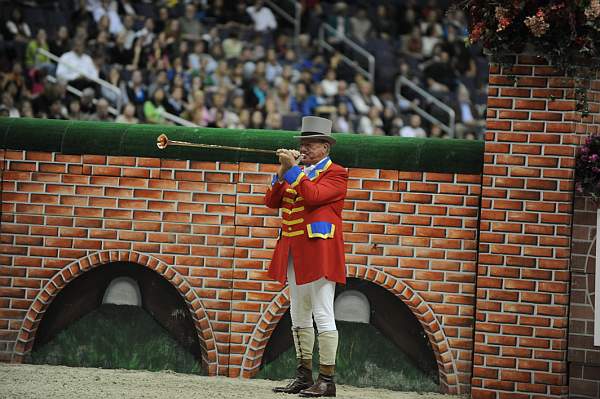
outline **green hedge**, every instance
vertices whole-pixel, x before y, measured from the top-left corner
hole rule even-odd
[[[173,140],[241,147],[272,149],[297,147],[297,132],[285,131],[220,129],[138,124],[134,125],[102,122],[74,121],[22,118],[0,118],[0,140],[4,149],[61,152],[67,154],[90,154],[150,157],[209,161],[276,163],[274,155],[234,151],[183,147],[169,147],[163,151],[156,147],[156,138],[164,132]],[[333,147],[332,156],[335,162],[347,167],[433,172],[481,174],[483,160],[483,142],[469,140],[427,139],[369,136],[353,134],[336,134],[337,144]]]

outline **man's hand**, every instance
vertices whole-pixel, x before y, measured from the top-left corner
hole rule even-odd
[[[278,176],[279,180],[283,180],[283,176],[288,170],[294,166],[298,165],[300,157],[300,153],[296,150],[279,149],[275,152],[278,157],[281,165],[278,171]]]

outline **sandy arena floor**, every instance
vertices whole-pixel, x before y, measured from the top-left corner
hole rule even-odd
[[[119,399],[138,398],[162,399],[179,398],[206,398],[213,399],[230,398],[291,399],[298,396],[272,393],[271,389],[277,382],[266,380],[254,380],[219,377],[205,377],[169,372],[156,372],[86,368],[73,368],[60,366],[17,365],[0,363],[0,399],[79,398]],[[413,399],[456,399],[461,397],[429,393],[396,392],[387,390],[361,388],[337,385],[337,397],[342,398]]]

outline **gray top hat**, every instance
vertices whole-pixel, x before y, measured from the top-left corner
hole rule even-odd
[[[294,136],[295,138],[306,139],[319,139],[324,140],[328,142],[332,145],[336,143],[336,139],[331,135],[332,121],[328,119],[320,117],[312,116],[307,116],[302,119],[301,136]]]

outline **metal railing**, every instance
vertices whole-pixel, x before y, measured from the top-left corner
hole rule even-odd
[[[117,87],[102,79],[88,78],[96,83],[113,91],[118,94],[119,103],[117,108],[109,106],[108,111],[111,115],[118,116],[121,108],[123,104],[121,102],[121,90]],[[198,127],[200,126],[191,122],[176,115],[163,111],[159,114],[165,119],[176,124],[188,127]],[[56,63],[60,62],[60,58],[44,49],[38,48],[37,51],[41,54],[49,58]],[[67,84],[66,86],[66,90],[77,97],[81,98],[83,94],[79,89]],[[57,78],[48,74],[47,79],[52,83],[56,83],[58,82]],[[78,71],[80,71],[80,69],[74,66],[64,63],[69,67]],[[93,104],[97,104],[98,100],[95,98],[92,100]]]
[[[116,86],[112,84],[105,80],[93,77],[86,76],[87,79],[96,83],[101,86],[106,88],[116,93],[117,95],[117,112],[120,112],[122,105],[121,90]],[[38,48],[37,52],[47,57],[58,64],[62,63],[68,67],[83,74],[83,70],[74,65],[68,63],[60,60],[60,58],[53,54],[42,48]]]
[[[72,86],[67,84],[66,86],[66,90],[72,94],[80,98],[83,96],[83,92],[76,88]],[[108,112],[112,115],[117,116],[119,115],[119,111],[110,105],[108,108]],[[53,83],[57,83],[58,81],[55,76],[48,75],[47,78],[49,82]],[[94,98],[92,101],[93,104],[97,104],[98,100]]]
[[[294,43],[298,44],[300,32],[301,15],[302,7],[299,2],[292,0],[283,1],[279,1],[279,5],[273,1],[267,0],[264,2],[274,11],[278,14],[284,19],[293,25],[294,29]],[[294,9],[294,15],[292,15],[280,6],[282,3],[286,3],[291,4]]]
[[[359,45],[345,36],[346,35],[338,35],[337,30],[330,25],[325,23],[322,23],[319,29],[318,42],[321,47],[326,49],[329,51],[335,51],[335,48],[329,43],[327,39],[333,37],[343,42],[343,44],[349,47],[356,53],[360,54],[367,62],[367,70],[356,61],[341,53],[342,62],[343,61],[356,71],[360,73],[368,80],[372,83],[374,83],[375,69],[375,57]]]
[[[448,124],[444,123],[420,107],[416,106],[412,109],[422,117],[430,122],[430,123],[439,125],[441,129],[450,135],[450,137],[455,137],[455,124],[456,116],[454,110],[443,102],[410,80],[403,76],[401,76],[396,80],[395,89],[396,98],[399,102],[401,100],[410,101],[400,93],[403,85],[407,86],[416,93],[422,97],[423,97],[426,102],[434,104],[436,106],[445,113],[448,114]]]

